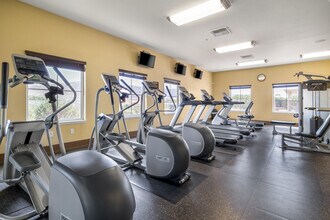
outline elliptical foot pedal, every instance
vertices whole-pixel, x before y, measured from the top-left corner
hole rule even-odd
[[[113,132],[103,132],[104,137],[105,137],[110,140],[115,141],[123,141],[127,139],[125,135],[120,134]]]
[[[216,157],[216,156],[212,154],[210,155],[209,156],[204,158],[204,159],[206,162],[210,162],[214,160]]]
[[[194,156],[190,157],[197,160],[205,161],[206,162],[210,162],[214,160],[216,158],[215,155],[211,154],[203,157],[192,157]]]
[[[21,173],[25,172],[29,172],[37,169],[41,167],[41,161],[37,158],[33,152],[29,151],[19,151],[21,152],[16,152],[10,155],[9,160],[15,168],[15,169]]]
[[[237,144],[237,140],[226,140],[225,139],[224,144]]]
[[[191,176],[191,173],[190,175],[187,171],[187,173],[183,174],[181,177],[174,180],[173,179],[174,184],[178,185],[179,186],[183,185],[185,183],[189,180],[190,180]]]

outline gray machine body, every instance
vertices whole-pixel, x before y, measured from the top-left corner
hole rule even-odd
[[[184,174],[188,168],[189,164],[189,150],[187,144],[179,134],[169,131],[158,129],[153,129],[148,132],[146,147],[146,173],[152,176],[156,177],[160,177],[164,179],[172,179],[176,178],[180,174]]]
[[[315,91],[309,91],[306,84],[308,81],[299,85],[299,100],[300,110],[299,131],[301,132],[315,134],[317,130],[321,125],[327,117],[329,115],[330,111],[317,111],[317,109],[330,109],[330,82],[326,83],[327,87],[323,90]],[[330,139],[330,133],[328,130],[324,136],[324,140]],[[316,110],[309,110],[312,106]]]
[[[154,121],[157,116],[161,125],[160,128],[165,129],[179,133],[181,133],[183,138],[189,147],[190,157],[210,160],[214,160],[214,156],[212,155],[215,145],[215,137],[210,129],[202,125],[194,123],[188,122],[191,118],[186,118],[183,122],[182,126],[174,128],[173,126],[162,126],[162,121],[160,116],[160,112],[157,101],[159,96],[158,95],[159,90],[158,83],[144,80],[143,84],[144,88],[143,92],[141,96],[142,103],[144,103],[146,93],[154,99],[154,106],[156,106],[155,111],[150,111],[150,108],[144,109],[142,105],[141,119],[140,124],[138,131],[138,141],[143,143],[146,138],[145,136],[148,134],[148,130],[150,130],[153,126]],[[183,106],[179,106],[175,111],[175,120],[171,120],[176,122],[181,113],[183,109]],[[197,106],[192,106],[190,111],[194,111]]]
[[[158,129],[151,129],[146,136],[146,141],[142,143],[140,142],[131,141],[129,135],[125,120],[124,111],[137,103],[137,102],[123,108],[122,101],[123,94],[120,91],[124,89],[139,97],[132,88],[131,88],[123,81],[124,86],[120,84],[115,76],[103,73],[102,77],[106,87],[99,90],[96,97],[95,114],[95,128],[93,133],[94,141],[90,147],[103,153],[122,164],[122,168],[136,167],[145,171],[145,173],[153,177],[174,182],[180,185],[189,180],[190,175],[186,172],[188,168],[190,159],[188,146],[180,135],[169,131]],[[99,95],[105,89],[110,96],[110,100],[112,105],[112,114],[102,114],[98,115]],[[114,105],[114,94],[118,96],[120,108],[120,112],[116,112]],[[121,135],[119,121],[123,122],[125,133]],[[118,132],[113,131],[118,127]]]
[[[184,139],[187,143],[189,147],[190,153],[192,157],[208,157],[213,151],[216,143],[214,135],[212,131],[207,127],[199,124],[188,122],[184,124],[182,131],[182,135]]]
[[[103,155],[93,151],[81,151],[63,157],[56,161],[51,170],[51,176],[49,202],[49,218],[54,220],[58,219],[75,220],[83,220],[94,219],[103,220],[112,219],[116,220],[125,219],[131,219],[135,209],[135,203],[133,191],[129,181],[120,167],[114,161]]]
[[[77,152],[67,155],[61,137],[59,139],[60,150],[62,155],[59,160],[55,155],[53,146],[50,140],[49,129],[55,124],[58,136],[62,136],[57,114],[72,104],[76,98],[76,92],[60,71],[56,68],[53,69],[74,94],[72,100],[57,110],[54,97],[62,92],[57,93],[63,86],[50,78],[44,62],[38,58],[13,54],[13,59],[16,73],[10,84],[14,86],[24,83],[45,85],[49,92],[47,96],[53,108],[53,113],[43,120],[16,122],[9,122],[5,127],[7,102],[7,92],[8,80],[8,68],[1,73],[1,85],[2,89],[1,98],[1,130],[0,143],[6,135],[3,178],[0,182],[4,182],[10,185],[19,184],[29,196],[35,209],[15,216],[10,216],[0,213],[0,219],[15,219],[19,220],[44,215],[50,210],[50,220],[116,219],[132,219],[135,208],[134,195],[130,183],[121,169],[114,161],[103,155],[90,151]],[[44,133],[47,134],[52,161],[40,143]],[[59,87],[50,87],[49,82],[55,83]]]
[[[48,194],[44,192],[37,182],[33,181],[31,175],[37,176],[42,183],[47,187],[49,185],[50,177],[50,172],[51,162],[48,157],[44,149],[41,145],[40,142],[45,130],[45,121],[32,121],[26,122],[22,122],[10,122],[8,125],[7,138],[5,150],[4,165],[3,175],[3,179],[13,179],[17,178],[21,175],[9,160],[10,160],[11,155],[18,152],[29,151],[33,153],[37,157],[41,163],[40,167],[27,176],[27,181],[9,182],[9,184],[19,184],[25,191],[29,193],[33,205],[37,212],[42,212],[47,208],[48,204]],[[22,164],[29,161],[21,161]]]

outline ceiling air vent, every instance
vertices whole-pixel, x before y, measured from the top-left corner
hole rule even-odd
[[[222,28],[217,28],[210,31],[211,34],[216,37],[226,35],[231,33],[231,30],[227,27],[220,27]]]
[[[253,59],[254,58],[253,55],[245,55],[240,57],[243,59]]]

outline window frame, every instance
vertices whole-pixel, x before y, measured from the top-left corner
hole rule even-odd
[[[177,98],[177,102],[175,104],[177,109],[180,102],[180,98],[178,86],[180,85],[180,81],[178,80],[171,79],[167,78],[164,78],[163,86],[164,90],[164,93],[168,92],[166,90],[165,84],[169,84],[174,85],[177,87],[177,92],[176,96]],[[171,113],[171,109],[166,109],[165,106],[165,99],[168,98],[170,99],[170,97],[164,97],[163,107],[165,111],[164,112],[165,115],[168,115],[175,114],[175,111],[172,111]]]
[[[119,73],[118,76],[119,82],[121,81],[120,77],[124,77],[132,79],[137,79],[141,80],[141,89],[143,89],[142,81],[146,80],[147,78],[147,74],[135,72],[127,70],[119,69]],[[133,119],[140,118],[141,116],[140,114],[134,115],[129,114],[131,115],[124,114],[126,120],[127,119]],[[145,104],[147,107],[147,100],[145,100]],[[138,94],[139,96],[142,94]],[[137,103],[140,104],[140,103],[141,102]],[[118,108],[120,108],[119,105]]]
[[[29,51],[25,51],[26,56],[27,55],[42,58],[46,65],[46,67],[51,68],[55,66],[59,68],[71,70],[80,71],[81,73],[82,80],[81,81],[81,85],[82,91],[80,91],[82,97],[81,98],[81,102],[82,102],[80,107],[81,113],[81,117],[78,119],[60,120],[61,125],[62,124],[77,124],[86,123],[86,66],[85,68],[86,62],[56,56],[45,54]],[[25,119],[28,120],[28,116],[29,114],[28,110],[29,94],[29,86],[27,85],[25,89],[25,98],[26,102],[25,104],[26,108],[25,113]],[[51,65],[47,65],[48,62]],[[46,87],[44,91],[47,91]],[[57,101],[55,102],[58,102],[58,98]]]
[[[252,101],[252,86],[250,85],[236,85],[234,86],[229,86],[229,89],[230,97],[232,97],[232,89],[236,90],[249,89],[250,89],[250,101]],[[233,112],[243,112],[247,109],[246,108],[242,109],[241,108],[239,109],[235,109],[233,105],[233,108],[231,108],[232,113]],[[234,100],[237,101],[242,101],[240,96],[240,100]],[[247,104],[249,104],[245,102],[245,106]],[[241,91],[240,94],[241,96]],[[241,104],[240,106],[242,106]]]
[[[286,108],[286,111],[275,111],[274,108],[275,107],[274,86],[279,85],[288,85],[284,88],[291,87],[295,87],[296,85],[298,92],[299,95],[299,84],[297,83],[275,83],[273,84],[272,85],[272,113],[277,114],[292,114],[298,111],[298,108],[295,112],[287,111],[288,108]],[[288,99],[286,96],[286,101],[287,103]],[[298,96],[297,101],[299,101],[299,97]]]

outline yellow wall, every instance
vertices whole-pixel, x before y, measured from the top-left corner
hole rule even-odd
[[[160,81],[163,89],[163,77],[171,78],[181,80],[181,84],[187,87],[191,92],[198,93],[200,88],[205,88],[211,91],[211,82],[212,78],[211,73],[204,71],[204,75],[202,80],[192,78],[192,72],[195,67],[186,63],[187,67],[187,72],[186,77],[173,73],[173,67],[177,60],[154,51],[93,29],[28,5],[12,0],[0,0],[0,62],[8,61],[12,68],[11,54],[15,53],[22,54],[27,50],[70,58],[85,61],[87,62],[86,79],[86,123],[76,124],[62,125],[62,129],[65,142],[69,142],[89,138],[94,122],[93,116],[94,112],[95,93],[103,84],[100,75],[103,71],[118,75],[118,69],[124,69],[148,74],[148,80],[153,80]],[[10,90],[9,99],[8,119],[14,121],[21,120],[25,120],[26,104],[26,87],[22,85]],[[157,56],[154,69],[141,67],[136,64],[138,54],[140,50],[145,50]],[[107,96],[103,95],[101,101],[100,112],[108,112],[109,108],[109,100]],[[137,119],[128,119],[129,129],[132,131],[137,129]],[[168,123],[172,115],[165,115],[164,121]],[[70,128],[75,128],[75,135],[69,135]],[[13,77],[13,70],[11,67],[10,74]],[[0,153],[4,151],[1,146]]]
[[[252,114],[254,115],[256,120],[263,120],[268,121],[273,120],[298,121],[293,118],[292,114],[282,113],[272,113],[272,84],[277,83],[283,83],[296,82],[305,80],[305,77],[300,77],[300,80],[293,76],[294,74],[300,71],[322,75],[330,75],[330,60],[325,60],[323,61],[309,62],[285,65],[261,68],[257,68],[233,71],[229,71],[216,73],[213,73],[213,95],[218,99],[222,98],[221,93],[225,92],[229,94],[229,86],[238,85],[251,85],[252,100],[254,101],[254,105],[252,109]],[[262,73],[266,75],[266,80],[262,82],[257,81],[257,76]],[[242,112],[232,112],[230,116],[235,118],[237,114],[242,114]]]

